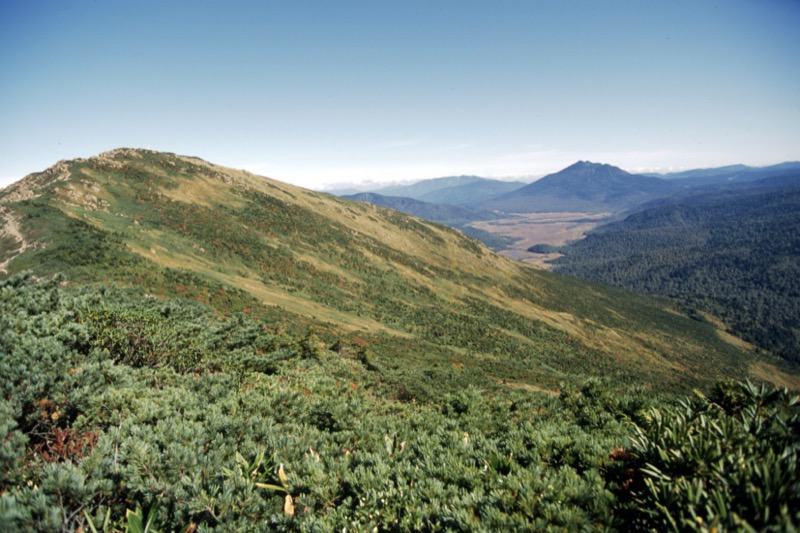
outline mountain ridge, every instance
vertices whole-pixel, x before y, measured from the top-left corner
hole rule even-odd
[[[492,219],[497,216],[486,211],[480,211],[451,204],[432,203],[407,197],[386,196],[376,193],[360,193],[342,197],[346,199],[368,203],[397,210],[416,217],[455,226],[461,225],[471,221]]]
[[[800,170],[800,162],[794,161],[788,161],[779,164],[756,167],[740,164],[719,167],[692,169],[684,171],[666,173],[657,176],[666,179],[684,180],[689,181],[696,185],[702,185],[718,183],[722,180],[726,182],[753,181],[771,176],[770,175]]]
[[[395,185],[364,190],[349,190],[334,193],[340,196],[352,196],[356,194],[372,193],[384,196],[406,197],[434,204],[456,205],[479,210],[494,210],[511,213],[582,211],[599,212],[622,212],[675,193],[728,184],[745,183],[800,170],[800,162],[786,162],[769,166],[755,167],[741,164],[664,173],[631,173],[608,164],[580,160],[570,166],[529,183],[514,181],[495,180],[473,176],[458,176],[421,180],[408,185]]]
[[[424,180],[408,186],[397,186],[379,189],[371,192],[385,196],[406,197],[425,202],[470,207],[480,203],[481,199],[496,196],[503,193],[515,190],[525,185],[525,182],[500,180],[471,176],[458,176],[454,177],[435,178],[430,180]]]
[[[487,179],[474,175],[460,175],[458,176],[447,176],[422,180],[410,184],[392,185],[372,191],[386,196],[398,196],[419,199],[419,196],[456,186],[466,185]]]
[[[472,207],[483,200],[525,186],[525,182],[517,181],[493,179],[470,175],[464,175],[426,179],[407,184],[383,186],[378,186],[366,189],[340,189],[325,191],[340,197],[351,197],[360,194],[376,194],[383,197],[408,198],[433,204],[450,205],[465,207]]]
[[[274,326],[307,327],[314,324],[338,336],[360,335],[374,340],[376,364],[388,365],[388,377],[409,390],[421,390],[419,378],[410,379],[407,368],[427,368],[435,375],[450,375],[436,365],[453,360],[466,365],[488,385],[494,379],[552,388],[561,380],[575,381],[600,372],[629,383],[645,383],[668,390],[681,390],[710,383],[708,379],[746,375],[754,365],[771,364],[749,350],[728,343],[713,327],[681,317],[654,300],[567,279],[499,257],[479,243],[450,228],[379,207],[342,199],[184,156],[154,151],[121,149],[83,160],[64,161],[0,193],[0,205],[19,222],[19,231],[32,246],[22,251],[5,240],[0,260],[7,260],[10,273],[32,270],[41,277],[63,271],[76,283],[117,283],[159,296],[186,295],[208,302],[227,312],[258,307]]]

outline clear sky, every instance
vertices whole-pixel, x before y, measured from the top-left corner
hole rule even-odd
[[[1,0],[0,5],[0,187],[64,159],[89,156],[120,146],[149,148],[189,155],[309,187],[320,187],[339,182],[407,180],[466,174],[500,177],[550,174],[580,159],[612,164],[630,170],[706,167],[742,163],[760,166],[800,158],[800,0],[576,1],[565,0],[279,1],[87,1]]]

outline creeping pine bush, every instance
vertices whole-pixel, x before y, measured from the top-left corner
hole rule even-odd
[[[683,401],[668,409],[653,409],[650,425],[638,429],[633,438],[626,489],[634,504],[631,513],[622,515],[628,525],[644,529],[709,531],[716,530],[777,531],[797,530],[800,525],[800,398],[786,391],[748,382],[718,384],[711,395]]]
[[[593,380],[558,397],[508,390],[490,395],[469,385],[455,394],[425,389],[427,401],[402,401],[361,344],[329,350],[315,333],[280,335],[243,316],[221,317],[209,307],[188,301],[146,298],[116,289],[64,286],[60,277],[44,280],[21,274],[0,284],[0,531],[210,531],[488,531],[733,528],[778,529],[797,525],[797,401],[784,392],[748,385],[724,385],[707,397],[669,406],[643,391],[615,392],[603,381]]]

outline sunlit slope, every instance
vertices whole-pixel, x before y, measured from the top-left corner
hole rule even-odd
[[[223,310],[248,311],[248,298],[291,323],[322,324],[342,335],[367,339],[374,368],[400,379],[405,371],[426,369],[430,384],[474,382],[555,388],[560,381],[580,380],[593,375],[607,376],[618,384],[648,384],[658,388],[679,389],[706,384],[718,378],[746,376],[756,367],[759,377],[769,376],[774,363],[719,334],[712,326],[679,316],[658,301],[561,277],[504,259],[452,229],[363,203],[353,202],[187,157],[142,150],[119,149],[90,159],[62,162],[43,173],[32,175],[0,193],[6,230],[0,240],[0,262],[7,262],[8,273],[29,269],[43,275],[61,270],[75,281],[139,287],[156,295],[182,295],[207,301]],[[792,368],[783,368],[782,379],[796,379]]]

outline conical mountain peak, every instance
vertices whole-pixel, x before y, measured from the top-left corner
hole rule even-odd
[[[630,174],[615,166],[607,164],[597,163],[581,160],[566,168],[561,171],[550,175],[552,176],[565,175],[572,175],[578,173],[590,175],[626,175]]]
[[[546,176],[526,186],[488,202],[483,208],[512,212],[618,212],[647,200],[657,198],[674,190],[675,185],[662,179],[629,173],[613,165],[580,160],[558,172]]]

